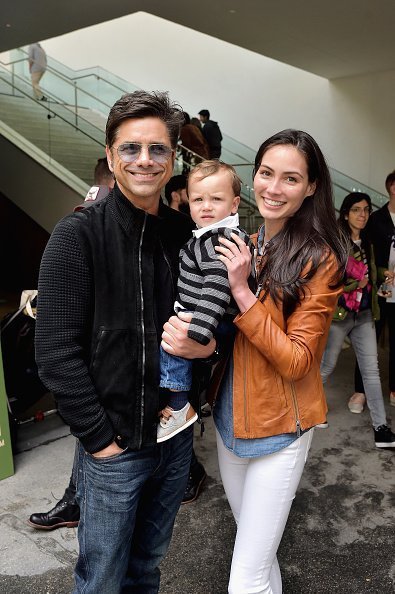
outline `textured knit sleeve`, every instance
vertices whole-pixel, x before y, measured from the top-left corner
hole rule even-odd
[[[92,284],[90,271],[81,251],[73,224],[66,218],[57,225],[48,243],[42,259],[39,277],[36,334],[36,358],[40,376],[46,387],[54,393],[61,415],[70,426],[72,434],[79,438],[87,451],[93,453],[102,449],[113,441],[114,433],[111,423],[99,401],[87,367],[86,354],[89,350],[91,336],[92,304],[91,296]]]
[[[198,302],[194,311],[188,332],[188,336],[203,345],[208,344],[212,337],[231,300],[231,293],[229,285],[227,268],[218,258],[218,254],[215,250],[215,246],[219,244],[217,233],[206,238],[202,237],[196,244],[195,258],[202,277],[202,285]]]

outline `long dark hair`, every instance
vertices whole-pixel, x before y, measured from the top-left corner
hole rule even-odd
[[[286,221],[285,225],[266,247],[265,264],[260,272],[258,281],[265,287],[265,296],[268,292],[277,305],[282,300],[284,317],[289,316],[305,296],[304,286],[315,274],[319,266],[323,264],[332,252],[338,263],[337,270],[330,281],[332,287],[340,286],[343,277],[347,256],[346,242],[337,225],[333,200],[331,179],[325,159],[315,140],[306,132],[291,129],[287,129],[272,136],[261,145],[256,155],[253,176],[258,172],[263,157],[267,150],[277,145],[291,145],[303,154],[306,160],[309,182],[317,184],[314,194],[304,199],[298,211]]]
[[[370,214],[372,211],[372,205],[370,196],[368,194],[361,192],[350,192],[344,199],[340,208],[340,213],[337,221],[340,229],[349,240],[349,245],[351,246],[352,239],[351,238],[351,229],[347,219],[350,210],[355,204],[365,200],[368,205]],[[367,234],[366,227],[360,231],[361,246],[367,256],[369,269],[369,278],[370,276],[370,251],[371,249]]]

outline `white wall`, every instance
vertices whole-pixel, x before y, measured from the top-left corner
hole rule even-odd
[[[333,82],[327,80],[162,19],[141,12],[42,42],[49,55],[75,69],[98,65],[147,90],[169,90],[172,98],[178,100],[186,111],[193,115],[203,108],[208,108],[225,133],[254,148],[270,134],[287,127],[301,128],[309,132],[317,139],[333,167],[384,193],[384,179],[387,173],[395,167],[395,71]]]

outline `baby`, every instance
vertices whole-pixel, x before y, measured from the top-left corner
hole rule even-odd
[[[197,227],[192,237],[180,252],[180,272],[178,280],[178,296],[174,311],[192,312],[192,316],[187,336],[206,346],[212,338],[220,322],[222,328],[230,323],[237,313],[231,294],[226,266],[219,259],[214,247],[219,245],[219,236],[224,236],[231,240],[231,233],[236,233],[243,239],[253,252],[253,247],[247,234],[238,228],[239,220],[237,212],[240,201],[241,182],[233,167],[216,160],[202,161],[189,174],[187,189],[191,216]],[[158,426],[157,441],[162,442],[172,437],[196,421],[197,415],[188,400],[192,382],[192,361],[168,354],[160,347],[160,387],[169,389],[169,405],[164,409]]]

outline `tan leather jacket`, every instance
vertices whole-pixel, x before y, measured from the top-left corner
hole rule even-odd
[[[299,432],[326,420],[327,406],[320,374],[320,364],[334,310],[342,288],[330,289],[328,285],[336,270],[337,264],[333,255],[318,270],[314,277],[305,285],[306,296],[286,322],[281,311],[268,296],[263,303],[259,300],[247,311],[234,320],[238,330],[233,351],[234,361],[233,393],[234,435],[239,438],[257,438],[286,433]],[[221,368],[213,375],[221,378]]]

